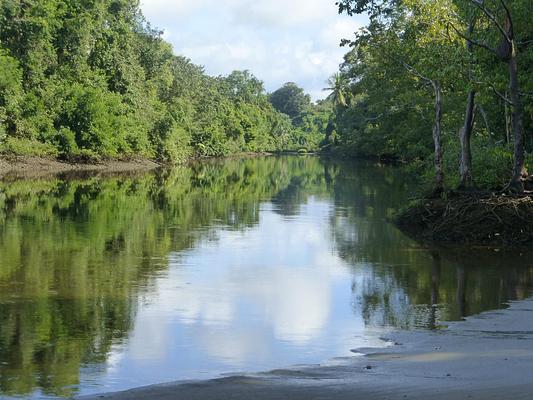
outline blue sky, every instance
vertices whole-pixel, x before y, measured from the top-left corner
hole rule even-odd
[[[247,69],[264,81],[267,90],[272,91],[289,81],[296,82],[316,99],[327,96],[323,89],[329,76],[337,71],[346,48],[340,48],[339,43],[342,38],[350,37],[365,22],[364,18],[351,18],[338,15],[334,0],[153,0],[141,0],[142,11],[153,26],[164,30],[166,39],[173,44],[175,53],[189,57],[193,62],[205,66],[207,72],[213,75],[227,74],[236,69]]]

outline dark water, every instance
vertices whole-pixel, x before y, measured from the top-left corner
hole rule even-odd
[[[407,200],[413,186],[401,171],[392,167],[321,160],[317,158],[288,157],[209,162],[170,171],[123,177],[0,182],[0,397],[55,397],[111,391],[174,380],[213,377],[227,372],[265,370],[297,364],[323,362],[334,357],[349,355],[352,348],[383,345],[379,338],[392,329],[434,329],[439,323],[503,306],[506,301],[528,297],[532,293],[533,267],[531,257],[486,251],[429,251],[419,247],[386,221]]]

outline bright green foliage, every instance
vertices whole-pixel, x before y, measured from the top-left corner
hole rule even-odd
[[[501,35],[496,25],[490,21],[473,0],[402,0],[342,0],[337,3],[340,11],[351,15],[365,13],[370,15],[370,24],[359,32],[354,39],[345,41],[350,47],[340,71],[340,76],[333,77],[330,83],[331,97],[337,105],[335,118],[338,147],[347,153],[354,155],[388,158],[428,166],[432,163],[432,126],[435,114],[431,88],[422,77],[439,81],[443,92],[443,142],[448,183],[455,185],[458,179],[460,152],[459,131],[464,123],[467,98],[470,89],[476,92],[476,116],[472,146],[474,179],[478,187],[499,187],[510,178],[512,154],[511,108],[501,96],[509,96],[509,74],[507,65],[481,46],[473,46],[472,54],[468,53],[466,37],[496,49],[500,45]],[[486,0],[483,4],[496,12],[495,17],[501,26],[505,25],[505,10],[501,4],[508,5],[513,18],[518,54],[520,87],[523,93],[525,140],[527,152],[533,152],[533,96],[532,62],[533,58],[533,26],[531,22],[533,3],[529,0]],[[468,24],[474,20],[473,32],[468,34]]]
[[[348,105],[347,91],[348,81],[345,76],[340,73],[336,73],[328,80],[329,87],[324,90],[331,90],[330,97],[336,107],[347,107]]]
[[[301,122],[301,115],[311,107],[311,99],[309,95],[305,94],[304,90],[294,83],[292,82],[288,82],[281,88],[277,90],[270,95],[270,101],[276,110],[288,115],[297,124]]]
[[[22,89],[21,80],[22,82],[22,75],[20,69],[16,60],[9,56],[0,50],[0,144],[6,139],[7,134],[12,127],[13,123],[13,118],[18,112],[18,105],[20,100]]]
[[[35,149],[46,148],[48,154],[71,160],[109,158],[149,157],[166,162],[179,162],[191,156],[217,156],[246,151],[271,151],[291,149],[300,145],[294,138],[301,136],[270,103],[261,81],[247,71],[236,71],[226,77],[210,77],[187,59],[173,54],[171,46],[143,19],[137,0],[2,0],[0,4],[0,151],[29,154]],[[316,144],[314,139],[304,141]],[[33,154],[44,154],[36,150]]]
[[[286,131],[290,133],[290,137],[285,139],[290,143],[287,150],[310,151],[315,151],[319,149],[325,149],[328,143],[328,129],[332,127],[334,115],[333,104],[330,98],[313,104],[309,95],[301,88],[294,83],[288,82],[281,88],[270,94],[269,99],[275,109],[288,117],[292,123],[294,129]]]

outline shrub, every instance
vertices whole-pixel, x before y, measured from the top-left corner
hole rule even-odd
[[[39,142],[40,141],[22,138],[8,137],[0,147],[0,151],[4,154],[26,156],[49,157],[57,157],[59,154],[57,149],[52,144]]]

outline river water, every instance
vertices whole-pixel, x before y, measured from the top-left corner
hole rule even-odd
[[[262,371],[299,364],[323,363],[334,358],[353,355],[351,349],[387,345],[381,338],[394,329],[438,329],[442,323],[504,306],[506,301],[526,298],[532,294],[533,264],[530,257],[491,250],[427,250],[409,239],[386,221],[401,207],[405,206],[416,186],[400,169],[376,164],[326,160],[315,157],[270,157],[204,162],[172,170],[107,177],[65,177],[0,182],[0,398],[61,397],[121,390],[145,385],[187,379],[206,379],[229,373]]]

